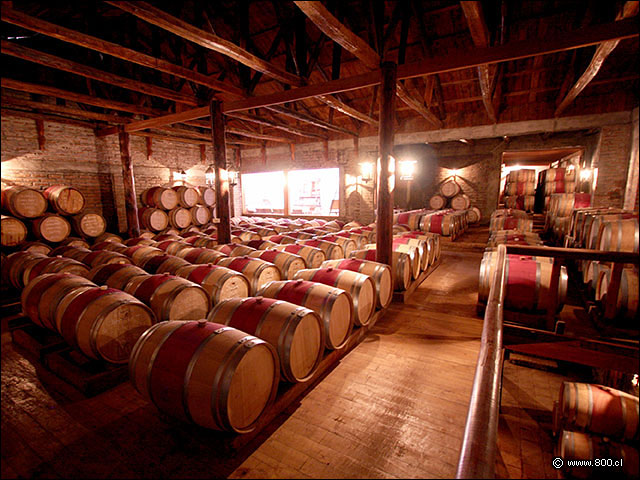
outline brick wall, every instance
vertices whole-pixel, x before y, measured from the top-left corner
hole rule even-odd
[[[598,148],[592,166],[598,168],[597,184],[593,200],[593,206],[614,207],[622,208],[623,206],[631,148],[632,132],[632,124],[626,124],[604,126],[600,131]]]
[[[639,163],[639,110],[637,107],[633,110],[632,133],[631,144],[628,168],[627,169],[627,178],[624,202],[624,208],[626,209],[638,211],[639,207],[639,173],[640,168]]]

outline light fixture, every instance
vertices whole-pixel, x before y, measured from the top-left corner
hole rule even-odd
[[[185,171],[183,170],[179,171],[181,172],[176,171],[173,173],[173,177],[174,181],[180,181],[184,182],[186,179],[187,175]]]
[[[231,170],[227,170],[227,175],[229,183],[230,186],[234,186],[237,184],[238,178],[238,171],[230,169]]]
[[[455,169],[451,170],[452,174],[453,177],[455,178],[460,176],[461,174],[461,169]]]
[[[373,176],[374,167],[372,162],[362,162],[360,163],[361,177],[362,181],[366,183],[372,180]]]
[[[580,172],[579,177],[581,182],[587,181],[591,178],[592,174],[592,170],[590,169],[581,169]]]
[[[416,167],[417,161],[413,160],[405,160],[399,162],[400,180],[413,180]]]
[[[215,178],[215,171],[213,167],[213,165],[210,165],[205,172],[206,183],[210,186],[214,184]]]

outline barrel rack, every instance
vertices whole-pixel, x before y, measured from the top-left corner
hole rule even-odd
[[[406,303],[411,296],[427,277],[431,275],[436,268],[441,264],[441,255],[435,262],[427,267],[427,269],[421,272],[417,279],[413,280],[410,284],[408,288],[402,291],[393,291],[392,301],[400,303]]]

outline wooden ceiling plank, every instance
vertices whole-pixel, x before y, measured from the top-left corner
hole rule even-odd
[[[489,46],[489,40],[490,36],[480,1],[461,1],[460,4],[467,21],[472,38],[475,46],[485,48]],[[495,123],[497,121],[493,104],[489,71],[489,65],[479,65],[477,69],[481,92],[484,106],[491,121]]]
[[[343,128],[329,123],[317,118],[285,107],[280,105],[272,105],[264,107],[272,111],[316,126],[322,128],[340,133],[341,133],[358,137],[358,134],[349,130]]]
[[[598,45],[591,61],[586,69],[559,104],[555,111],[554,116],[557,117],[572,103],[597,74],[607,58],[613,50],[617,47],[619,40],[604,41]],[[638,1],[626,1],[616,18],[616,21],[637,16],[639,3]]]
[[[172,75],[206,86],[214,90],[224,92],[236,96],[244,97],[242,90],[234,86],[216,80],[211,77],[155,57],[106,41],[33,17],[12,9],[2,9],[1,17],[3,21],[35,31],[53,38],[87,48]]]
[[[163,11],[146,2],[108,1],[108,3],[150,23],[204,47],[230,57],[244,65],[287,84],[297,86],[303,84],[298,77],[252,54],[229,41],[187,23],[182,20]]]
[[[264,134],[253,132],[232,128],[227,126],[226,129],[226,133],[243,136],[251,138],[255,138],[260,140],[280,142],[281,143],[291,143],[291,139],[276,136],[272,135]]]
[[[3,95],[2,94],[1,101],[3,105],[26,107],[33,108],[53,113],[74,115],[89,119],[98,120],[112,123],[123,124],[131,122],[130,118],[121,116],[98,113],[52,104]]]
[[[588,27],[572,32],[566,32],[555,37],[535,42],[528,40],[509,43],[502,46],[496,46],[437,57],[397,66],[398,79],[412,78],[459,70],[485,64],[491,64],[585,47],[611,40],[638,37],[638,24],[632,19],[626,19],[622,21]],[[224,103],[224,113],[271,106],[321,95],[369,87],[380,84],[380,69],[371,72],[324,83],[300,87],[286,91]],[[164,117],[154,119],[159,126],[177,122],[172,114]],[[199,109],[194,109],[190,120],[204,116]]]
[[[320,1],[296,1],[295,3],[325,35],[329,36],[334,41],[361,60],[368,68],[375,69],[379,69],[381,58],[367,43],[349,29],[326,9],[326,8]],[[414,98],[407,89],[402,86],[398,86],[396,94],[407,104],[419,113],[426,119],[440,128],[443,126],[442,122],[424,105],[422,101]]]
[[[198,105],[198,100],[194,97],[181,94],[169,89],[130,79],[101,70],[26,47],[15,44],[2,39],[0,52],[28,61],[51,68],[68,72],[88,78],[145,94],[192,106]]]
[[[306,130],[299,129],[290,125],[282,123],[276,121],[253,115],[236,112],[232,112],[227,114],[228,117],[242,119],[246,121],[278,129],[297,135],[309,138],[327,139],[328,136],[310,132]]]
[[[18,110],[2,107],[0,113],[1,115],[22,117],[29,118],[36,120],[41,120],[72,125],[94,129],[98,126],[95,122],[90,122],[53,115],[41,113],[36,113],[22,110]]]

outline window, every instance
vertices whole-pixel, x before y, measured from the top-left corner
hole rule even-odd
[[[330,168],[328,169],[294,170],[288,172],[289,210],[290,215],[301,215],[322,216],[339,215],[339,168]]]
[[[284,193],[285,181],[284,172],[280,171],[270,172],[246,174],[242,174],[241,178],[245,212],[259,214],[284,214]]]

